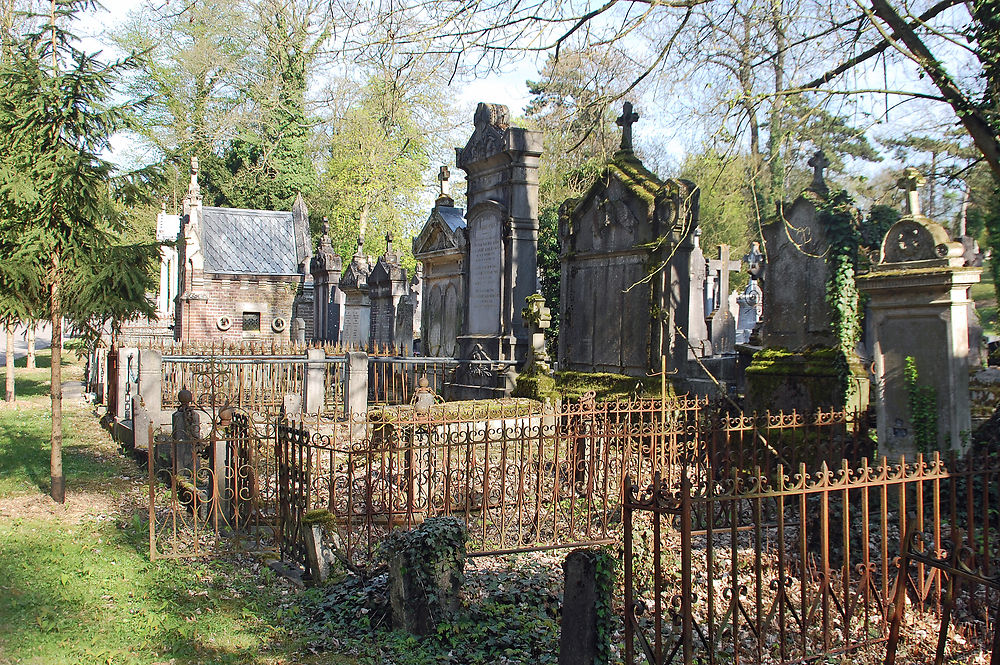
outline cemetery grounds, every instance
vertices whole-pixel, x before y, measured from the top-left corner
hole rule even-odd
[[[100,426],[97,411],[68,389],[65,460],[69,490],[66,506],[54,506],[48,498],[48,408],[46,356],[41,356],[39,370],[18,372],[18,406],[0,410],[0,663],[553,663],[557,661],[562,560],[567,550],[468,559],[462,611],[423,638],[389,630],[384,573],[367,578],[340,569],[326,586],[302,591],[274,573],[261,556],[250,553],[220,555],[204,560],[149,560],[146,474],[141,466],[123,454]],[[922,645],[896,662],[925,662],[927,643],[938,631],[935,619],[908,613],[906,635],[922,638]],[[610,662],[621,662],[623,640],[622,571],[619,565],[610,629]],[[986,662],[986,653],[953,636],[952,662]],[[884,647],[858,651],[838,662],[881,662]],[[674,553],[663,565],[676,567],[677,533],[664,540],[664,550]],[[81,364],[69,354],[68,380],[80,379]],[[620,562],[623,555],[620,540],[608,553]],[[694,576],[704,578],[705,566],[695,557]]]

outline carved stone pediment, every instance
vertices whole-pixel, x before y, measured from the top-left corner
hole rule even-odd
[[[352,290],[364,290],[368,288],[368,280],[371,272],[368,262],[367,257],[355,255],[350,263],[344,271],[339,283],[341,291]]]
[[[498,104],[479,103],[474,116],[475,130],[464,148],[456,149],[456,163],[459,167],[464,169],[466,165],[484,160],[504,150],[507,145],[506,133],[510,126],[510,113],[506,106]]]
[[[947,231],[939,224],[926,218],[918,217],[904,217],[892,226],[883,241],[881,251],[881,263],[897,263],[928,260],[944,259],[961,254],[961,244],[951,241]]]
[[[437,208],[431,214],[420,233],[413,241],[413,253],[415,257],[433,253],[446,253],[452,251],[461,251],[465,245],[462,230],[465,226],[458,226],[453,218],[452,225],[446,221]],[[454,217],[461,214],[461,209],[450,208],[446,211]]]

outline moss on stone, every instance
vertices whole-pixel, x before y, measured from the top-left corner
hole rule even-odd
[[[333,525],[335,521],[334,515],[328,509],[316,509],[305,512],[302,517],[302,524],[307,527],[316,525],[325,527],[329,527]]]
[[[553,377],[545,374],[523,374],[518,376],[516,386],[512,393],[512,397],[521,398],[526,398],[543,402],[547,400],[554,402],[559,395],[556,388],[556,382]]]
[[[637,393],[648,396],[660,396],[660,380],[656,377],[638,377],[608,373],[589,373],[564,371],[555,374],[556,391],[565,398],[578,399],[589,391],[595,391],[597,400],[622,399],[627,398]],[[675,394],[672,384],[668,380],[667,387],[668,397]]]
[[[519,397],[498,399],[452,401],[436,404],[430,410],[429,419],[433,420],[497,418],[520,417],[539,413],[543,410],[540,401]],[[374,407],[368,410],[368,421],[391,423],[399,421],[409,421],[415,417],[413,405],[399,405],[397,406]]]

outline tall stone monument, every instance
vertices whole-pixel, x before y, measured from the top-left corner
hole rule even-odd
[[[335,343],[341,341],[342,312],[344,301],[344,295],[339,286],[342,269],[342,258],[334,252],[329,232],[329,221],[324,216],[322,233],[315,255],[311,258],[310,269],[314,282],[314,336],[317,340]]]
[[[696,241],[698,194],[694,184],[681,180],[662,180],[645,168],[632,149],[632,124],[639,118],[628,102],[618,122],[623,129],[621,146],[582,197],[566,201],[560,208],[559,230],[561,250],[560,334],[558,356],[559,370],[614,373],[640,377],[661,369],[661,355],[666,355],[673,370],[686,369],[690,358],[704,354],[707,334],[704,310],[705,259]]]
[[[370,306],[368,280],[371,271],[369,258],[363,253],[363,238],[359,237],[356,252],[340,279],[339,287],[345,296],[343,333],[342,338],[343,343],[356,347],[368,346],[371,337],[370,320]]]
[[[822,174],[828,163],[821,150],[808,163],[815,169],[812,183],[793,203],[780,205],[777,219],[762,228],[768,264],[764,282],[761,342],[763,347],[746,371],[748,407],[756,411],[777,410],[812,413],[821,408],[862,408],[868,404],[868,377],[853,347],[844,349],[835,327],[835,312],[826,295],[831,272],[828,259],[831,249],[831,236],[820,211],[831,196]],[[852,207],[846,214],[858,215]]]
[[[538,166],[542,148],[542,133],[511,126],[508,108],[498,104],[479,103],[474,116],[474,131],[465,147],[456,149],[456,164],[467,173],[467,215],[468,259],[466,266],[465,316],[462,335],[457,339],[459,360],[479,362],[460,365],[451,391],[456,396],[492,396],[509,394],[513,387],[512,363],[521,364],[527,357],[529,331],[519,315],[527,297],[535,291],[537,278],[538,199]]]
[[[420,312],[419,323],[422,354],[433,357],[455,357],[457,353],[457,339],[463,332],[468,254],[468,246],[464,211],[454,206],[454,201],[446,189],[451,174],[447,166],[442,166],[439,174],[440,192],[431,213],[418,236],[413,240],[413,254],[423,267],[422,279],[420,285]]]
[[[399,342],[395,339],[396,311],[400,299],[409,292],[406,271],[400,263],[398,253],[394,251],[391,232],[386,234],[386,251],[377,261],[368,279],[369,295],[371,306],[371,339],[378,345],[395,345]],[[412,344],[412,325],[409,343]],[[412,320],[412,310],[410,315]]]
[[[860,288],[870,296],[869,310],[874,333],[873,356],[876,388],[879,451],[894,457],[937,449],[960,449],[971,428],[969,397],[969,338],[968,311],[970,286],[980,281],[981,268],[964,264],[962,243],[951,240],[946,229],[920,213],[918,187],[922,180],[916,169],[907,168],[899,184],[906,191],[907,213],[890,228],[882,243],[880,262],[858,280]],[[908,360],[917,373],[916,389],[931,392],[935,408],[921,414],[911,413],[909,405],[910,392],[905,377]],[[919,419],[936,419],[936,442],[918,441]]]

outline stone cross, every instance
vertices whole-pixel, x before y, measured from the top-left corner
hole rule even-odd
[[[450,178],[450,171],[446,165],[441,165],[437,178],[440,184],[440,197],[444,197],[448,196],[448,182]]]
[[[357,248],[355,256],[363,256],[363,249],[364,239],[363,235],[359,235],[357,242]]]
[[[633,111],[633,106],[630,102],[626,101],[623,106],[623,114],[616,120],[616,124],[622,128],[621,150],[630,152],[633,150],[632,137],[632,125],[639,120],[639,114]]]
[[[830,163],[822,150],[818,150],[807,163],[808,165],[814,169],[813,179],[809,188],[814,191],[824,193],[829,191],[824,179],[824,170],[828,167]]]
[[[742,267],[742,262],[738,260],[730,260],[730,247],[726,244],[722,244],[718,246],[718,259],[710,259],[708,262],[709,273],[714,276],[717,276],[718,292],[718,296],[713,304],[715,310],[725,307],[729,294],[730,272],[739,272]]]
[[[906,192],[906,212],[908,216],[915,217],[921,216],[919,193],[919,187],[925,184],[925,180],[917,169],[913,167],[908,167],[903,171],[903,175],[897,182],[897,186]]]
[[[550,369],[549,361],[543,331],[551,327],[551,310],[546,306],[544,297],[539,293],[534,293],[526,299],[527,306],[522,311],[522,318],[531,333],[528,363],[528,367],[535,368],[547,373]]]
[[[385,236],[386,244],[386,256],[392,255],[392,249],[393,237],[391,232],[387,232]]]

